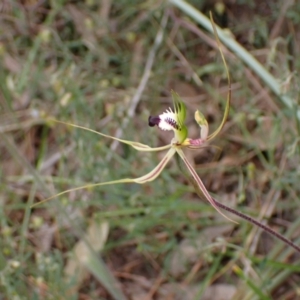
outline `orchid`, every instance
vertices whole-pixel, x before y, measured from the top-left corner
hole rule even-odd
[[[140,143],[132,141],[120,139],[85,127],[53,119],[49,119],[49,121],[63,124],[77,128],[83,129],[120,142],[129,145],[135,149],[142,152],[148,152],[168,150],[166,154],[155,168],[148,173],[140,177],[132,179],[128,178],[106,182],[89,184],[79,187],[66,190],[42,201],[43,202],[70,192],[82,189],[95,187],[99,186],[110,185],[121,183],[134,183],[143,184],[152,181],[158,177],[172,157],[177,153],[181,158],[190,172],[190,173],[205,197],[216,210],[223,215],[224,215],[217,206],[205,187],[202,181],[195,170],[187,159],[181,148],[197,149],[201,148],[203,144],[215,137],[222,128],[226,120],[228,114],[230,101],[230,91],[229,91],[224,115],[221,124],[217,130],[209,136],[208,133],[208,124],[202,113],[198,109],[195,113],[195,119],[200,127],[200,139],[194,139],[188,138],[188,131],[184,123],[186,116],[186,107],[184,103],[176,92],[172,91],[172,95],[174,107],[173,110],[170,108],[158,116],[150,116],[148,120],[150,127],[156,126],[163,131],[174,131],[174,137],[168,145],[160,147],[153,147]]]
[[[186,168],[184,171],[179,164],[181,170],[190,180],[194,187],[196,192],[201,198],[205,198],[221,215],[232,222],[236,223],[221,212],[220,209],[225,210],[259,227],[286,244],[292,247],[300,253],[300,247],[271,228],[242,213],[219,202],[213,198],[209,193],[192,165],[188,160],[183,151],[184,148],[193,150],[200,149],[207,143],[216,137],[222,129],[227,119],[229,113],[231,97],[231,83],[229,71],[223,54],[215,25],[211,15],[211,20],[218,47],[226,72],[228,83],[228,88],[226,104],[222,120],[220,125],[213,133],[209,135],[209,128],[208,123],[203,114],[198,109],[195,113],[194,117],[196,122],[200,128],[200,137],[197,139],[188,138],[188,130],[185,124],[186,114],[186,106],[180,97],[175,91],[171,91],[173,102],[173,109],[169,108],[161,114],[156,116],[149,116],[148,123],[150,127],[157,126],[161,131],[174,131],[174,136],[169,144],[161,147],[151,147],[145,144],[133,141],[125,140],[96,131],[83,126],[48,118],[49,122],[54,122],[93,132],[99,135],[128,145],[141,152],[154,152],[168,150],[165,155],[154,169],[145,175],[135,178],[128,178],[104,182],[87,184],[82,186],[66,190],[39,202],[32,206],[35,206],[54,198],[73,191],[92,188],[100,186],[127,183],[133,183],[142,184],[153,181],[158,177],[172,157],[176,154],[180,157]]]
[[[45,202],[51,199],[73,191],[107,185],[126,183],[132,183],[143,184],[154,180],[158,177],[172,157],[177,153],[186,166],[195,182],[205,198],[217,211],[227,219],[231,220],[223,214],[215,203],[214,199],[210,195],[191,163],[187,159],[182,149],[186,148],[195,150],[203,147],[203,144],[208,142],[218,135],[225,123],[228,116],[230,106],[231,90],[230,76],[225,59],[223,55],[215,27],[211,16],[212,23],[223,62],[226,70],[228,81],[228,91],[225,109],[222,121],[216,131],[209,135],[209,128],[208,123],[203,114],[198,109],[195,113],[195,120],[200,128],[200,138],[196,139],[192,139],[188,137],[188,130],[185,124],[186,114],[186,106],[178,94],[173,91],[171,92],[173,101],[173,110],[170,108],[158,116],[150,116],[148,122],[150,127],[156,126],[163,131],[174,131],[174,136],[170,144],[160,147],[152,147],[138,142],[121,139],[81,126],[53,119],[49,119],[50,122],[55,122],[82,129],[92,132],[104,137],[112,139],[131,146],[138,151],[144,152],[148,152],[168,150],[168,151],[156,167],[148,173],[138,178],[128,178],[105,182],[89,184],[64,191],[42,201],[36,204]]]
[[[138,178],[128,178],[105,182],[89,184],[79,187],[66,190],[42,201],[40,203],[73,191],[100,186],[117,184],[122,183],[132,183],[143,184],[154,180],[158,177],[172,157],[177,153],[185,164],[194,180],[205,197],[216,210],[226,218],[231,220],[223,214],[217,206],[205,187],[202,181],[195,170],[187,159],[182,149],[182,148],[197,149],[201,148],[205,142],[209,141],[217,135],[217,134],[222,128],[228,115],[230,99],[230,91],[228,97],[225,112],[221,124],[217,130],[209,136],[208,133],[208,124],[201,112],[197,110],[195,113],[195,119],[200,127],[200,139],[194,139],[188,138],[188,131],[184,123],[186,116],[186,107],[180,97],[176,92],[172,91],[172,95],[174,106],[173,110],[170,108],[165,112],[157,116],[150,116],[148,120],[150,127],[156,126],[163,131],[174,131],[174,137],[168,145],[160,147],[153,147],[140,143],[121,139],[81,126],[52,119],[48,119],[51,121],[86,130],[111,139],[116,140],[122,143],[129,145],[135,149],[142,152],[148,152],[168,150],[168,151],[156,167],[148,173]]]

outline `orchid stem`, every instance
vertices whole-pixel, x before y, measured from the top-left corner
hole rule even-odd
[[[260,222],[249,216],[226,205],[221,203],[215,199],[211,197],[211,199],[214,203],[214,205],[235,215],[241,218],[258,227],[263,230],[270,235],[280,240],[300,253],[300,247],[295,244],[295,243],[274,230],[268,226],[263,224]],[[180,169],[190,182],[191,182],[195,189],[195,191],[200,198],[201,199],[203,199],[203,193],[200,189],[194,178],[190,175],[190,173],[186,171],[187,168],[178,157],[178,155],[176,156],[178,165]],[[185,168],[182,167],[184,166]]]
[[[212,198],[214,202],[218,207],[227,211],[257,226],[273,237],[275,237],[283,242],[293,248],[300,253],[300,247],[295,244],[295,243],[269,227],[249,216],[238,211],[219,202],[216,199]]]

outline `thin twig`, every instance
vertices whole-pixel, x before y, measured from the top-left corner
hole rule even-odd
[[[153,45],[149,53],[146,63],[143,75],[138,87],[134,95],[131,100],[130,106],[128,110],[127,117],[125,117],[121,126],[116,132],[115,137],[119,139],[122,135],[124,130],[134,115],[137,106],[141,98],[143,92],[145,88],[150,77],[152,67],[153,67],[155,57],[158,49],[162,42],[163,38],[163,33],[167,23],[168,15],[167,11],[165,11],[161,22],[159,31],[158,31]],[[119,143],[118,141],[114,141],[110,146],[111,152],[107,155],[106,159],[110,161],[112,154],[116,149]]]
[[[294,0],[286,0],[285,2],[284,0],[280,10],[279,16],[278,16],[274,25],[272,28],[272,29],[269,36],[269,40],[271,41],[273,40],[280,35],[280,31],[282,30],[284,21],[286,17],[286,13],[289,8],[296,3],[295,2]]]

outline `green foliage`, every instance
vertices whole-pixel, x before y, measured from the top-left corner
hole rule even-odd
[[[76,299],[80,298],[103,299],[121,299],[121,294],[133,299],[132,290],[149,295],[151,287],[158,286],[154,296],[159,297],[172,282],[172,292],[180,293],[180,286],[187,286],[183,293],[194,290],[198,299],[210,288],[212,292],[219,282],[235,289],[235,299],[283,299],[296,296],[299,268],[292,249],[263,235],[250,225],[239,220],[237,226],[219,218],[213,208],[200,201],[174,164],[169,164],[157,180],[142,186],[133,184],[102,187],[74,192],[32,210],[30,205],[58,192],[90,182],[100,182],[141,176],[154,168],[162,158],[158,153],[139,153],[127,145],[118,144],[114,151],[110,141],[93,133],[45,121],[45,116],[87,127],[113,136],[122,127],[121,138],[157,147],[169,143],[169,136],[161,133],[153,135],[154,129],[147,127],[148,116],[162,111],[171,105],[171,89],[177,92],[187,104],[187,125],[190,134],[199,137],[199,128],[193,119],[195,110],[199,109],[212,128],[219,128],[225,106],[227,82],[214,37],[187,19],[187,14],[166,3],[159,5],[154,1],[124,1],[58,1],[40,2],[37,7],[23,6],[13,1],[4,8],[0,5],[0,54],[2,63],[0,67],[0,127],[1,175],[0,194],[0,296],[9,299]],[[186,152],[207,188],[221,202],[237,207],[245,213],[266,221],[273,228],[290,238],[298,237],[299,221],[299,122],[296,114],[299,90],[296,72],[299,68],[296,34],[299,30],[298,3],[288,9],[286,15],[291,22],[278,33],[279,42],[274,46],[268,35],[279,18],[279,9],[267,16],[249,1],[240,1],[238,5],[232,4],[228,9],[229,29],[236,34],[236,41],[250,51],[275,80],[273,87],[258,80],[264,74],[251,69],[251,61],[243,61],[223,48],[232,79],[232,105],[228,120],[214,144],[224,150],[219,161],[211,161],[217,151],[213,148]],[[109,224],[107,241],[103,239],[103,248],[91,249],[96,243],[81,249],[89,258],[82,278],[66,276],[67,263],[74,264],[72,256],[80,242],[99,240],[102,232],[89,236],[89,228],[97,224]],[[166,8],[171,9],[162,43],[156,52],[149,79],[129,122],[122,123],[129,111]],[[260,42],[252,46],[248,33],[259,32]],[[249,22],[244,22],[242,14],[235,13],[239,9],[247,14]],[[205,166],[197,166],[197,161],[206,161]],[[293,101],[281,101],[281,95]],[[120,282],[122,292],[114,287]]]

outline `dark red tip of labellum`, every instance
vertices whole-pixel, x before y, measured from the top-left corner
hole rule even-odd
[[[158,116],[154,116],[153,118],[153,116],[149,116],[148,121],[149,126],[152,127],[159,124],[161,120],[160,119]]]

